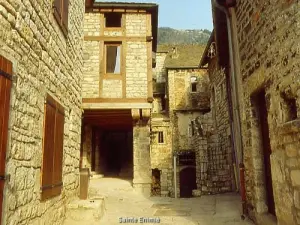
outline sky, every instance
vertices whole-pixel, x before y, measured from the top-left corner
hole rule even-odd
[[[155,2],[159,4],[159,27],[169,27],[177,29],[207,29],[211,31],[213,26],[212,21],[211,0],[156,0],[152,2]]]
[[[155,3],[159,4],[159,22],[158,27],[170,27],[176,29],[207,29],[212,31],[212,29],[211,0],[96,0],[96,2],[144,2]]]

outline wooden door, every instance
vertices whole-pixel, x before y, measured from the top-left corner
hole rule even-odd
[[[3,195],[5,179],[5,163],[7,147],[8,131],[8,124],[10,104],[10,96],[12,81],[12,63],[4,57],[0,56],[0,112],[0,223],[1,225],[2,217],[2,211]]]
[[[196,169],[193,167],[188,167],[180,171],[180,197],[183,198],[188,198],[192,197],[192,190],[197,189],[196,182]]]

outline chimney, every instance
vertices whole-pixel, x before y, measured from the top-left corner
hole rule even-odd
[[[178,50],[176,46],[174,46],[173,48],[172,46],[171,58],[178,58]]]

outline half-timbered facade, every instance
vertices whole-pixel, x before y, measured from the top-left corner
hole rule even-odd
[[[152,89],[152,67],[154,63],[153,52],[156,52],[157,18],[158,5],[154,4],[140,3],[120,3],[87,1],[86,6],[84,34],[84,62],[82,104],[84,111],[83,120],[82,167],[89,167],[94,173],[106,176],[124,176],[132,178],[134,187],[149,194],[151,181],[150,152],[150,126],[149,121],[153,98]]]

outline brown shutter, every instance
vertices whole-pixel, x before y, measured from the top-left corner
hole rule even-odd
[[[64,108],[50,96],[48,94],[47,99],[45,106],[44,145],[43,157],[42,178],[42,200],[59,195],[61,191],[63,183],[62,182],[63,153],[64,126]]]
[[[53,161],[55,134],[55,116],[56,110],[55,105],[51,98],[48,95],[45,105],[45,110],[44,131],[43,156],[42,175],[42,200],[46,199],[52,196],[52,183],[53,165]]]
[[[64,114],[63,109],[62,107],[58,105],[56,112],[55,131],[55,147],[54,154],[53,169],[54,167],[53,176],[53,186],[52,195],[55,196],[59,195],[61,193],[62,185],[62,178],[63,154],[63,150],[64,130]]]
[[[54,16],[60,25],[61,21],[62,15],[61,16],[62,6],[62,1],[64,0],[54,0],[53,3],[53,10]]]
[[[10,104],[10,97],[11,87],[12,63],[6,59],[4,57],[0,56],[0,92],[0,146],[0,176],[5,177],[5,163],[7,146],[8,130],[8,124]],[[0,179],[0,222],[1,224],[3,194],[4,188],[4,179]]]
[[[67,33],[68,30],[68,16],[69,12],[68,14],[69,8],[69,0],[62,0],[63,4],[62,17],[62,23],[63,27]]]

